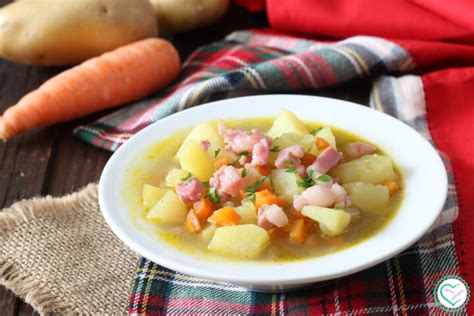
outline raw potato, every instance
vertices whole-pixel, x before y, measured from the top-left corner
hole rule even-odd
[[[243,201],[241,206],[235,207],[235,211],[239,214],[240,218],[240,224],[257,224],[257,212],[255,207],[254,204],[249,201],[245,201],[244,203]]]
[[[392,160],[386,156],[374,154],[375,155],[366,155],[346,163],[340,165],[333,169],[331,173],[332,176],[338,177],[341,183],[362,182],[377,184],[389,180],[394,180],[398,178],[395,172],[394,172]]]
[[[149,220],[159,224],[167,224],[167,225],[183,223],[186,219],[188,211],[187,207],[184,203],[180,201],[178,195],[174,191],[168,190],[164,195],[155,205],[148,213],[146,217]]]
[[[282,109],[276,118],[272,126],[267,133],[269,137],[275,138],[279,137],[283,134],[288,133],[295,133],[303,136],[309,133],[303,123],[299,120],[295,114],[285,109]]]
[[[2,42],[0,46],[0,55],[5,58],[17,62],[37,65],[54,66],[77,64],[90,58],[124,45],[146,38],[157,36],[157,23],[153,8],[148,0],[95,0],[81,1],[49,0],[24,0],[11,3],[0,10],[0,29],[2,33]]]
[[[142,190],[142,194],[143,202],[144,206],[148,208],[152,208],[163,196],[167,191],[166,189],[159,188],[155,186],[147,184],[144,184]]]
[[[293,204],[293,199],[294,195],[300,195],[305,189],[297,185],[297,181],[303,181],[300,175],[296,173],[290,173],[283,169],[276,169],[271,172],[271,177],[273,185],[274,190],[276,194],[279,198],[284,200],[291,205]]]
[[[182,169],[174,168],[171,170],[170,170],[165,178],[165,179],[166,184],[168,187],[175,188],[176,184],[183,178],[187,177],[189,174],[189,172]]]
[[[214,172],[214,168],[212,159],[207,155],[195,141],[190,140],[185,143],[180,156],[179,161],[181,165],[182,169],[190,172],[197,177],[200,181],[208,181]]]
[[[344,189],[347,191],[350,196],[352,204],[356,207],[364,211],[368,211],[373,212],[380,211],[384,210],[388,206],[390,195],[388,188],[382,185],[376,185],[368,183],[357,182],[355,183],[350,183],[343,185]]]
[[[182,152],[182,150],[187,141],[193,140],[199,144],[201,141],[206,140],[210,141],[212,147],[216,147],[223,148],[225,144],[223,138],[219,135],[217,130],[216,125],[209,122],[199,124],[193,128],[183,142],[177,153],[177,157],[179,158]],[[213,151],[211,154],[213,155]]]
[[[324,234],[330,237],[341,235],[349,224],[351,218],[350,214],[342,210],[326,208],[322,207],[314,206],[305,206],[302,210],[302,214],[306,216],[319,223],[319,227]]]
[[[266,230],[256,225],[250,224],[244,225],[218,227],[211,241],[208,246],[208,249],[214,252],[222,255],[242,258],[247,259],[253,258],[261,254],[270,243],[270,238]]]
[[[215,22],[224,15],[227,10],[229,4],[229,0],[150,0],[150,1],[155,9],[160,29],[165,33],[170,34],[182,32],[190,30],[211,24]]]

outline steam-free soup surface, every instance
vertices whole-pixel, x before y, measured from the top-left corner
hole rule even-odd
[[[340,129],[313,122],[302,122],[292,113],[283,109],[276,118],[251,118],[244,120],[232,120],[204,122],[192,128],[177,133],[169,138],[154,144],[145,152],[137,155],[127,173],[123,194],[130,208],[132,221],[139,227],[157,236],[157,242],[164,241],[184,251],[213,260],[291,261],[329,254],[357,244],[374,235],[386,225],[394,215],[402,200],[402,180],[391,159],[376,146]]]

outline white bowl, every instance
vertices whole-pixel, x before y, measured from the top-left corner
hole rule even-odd
[[[125,143],[109,160],[101,176],[99,188],[99,202],[105,220],[116,235],[128,246],[141,255],[167,268],[198,277],[237,284],[255,290],[266,291],[285,290],[354,273],[377,264],[399,253],[414,243],[427,232],[440,213],[447,195],[447,176],[443,163],[434,148],[419,134],[409,126],[390,116],[353,103],[321,97],[293,95],[266,95],[230,99],[206,104],[174,114],[142,130]],[[392,157],[400,168],[404,181],[404,201],[395,218],[381,231],[370,239],[350,248],[333,254],[301,261],[277,264],[248,262],[207,261],[177,250],[167,243],[136,229],[131,223],[131,215],[121,194],[126,167],[131,164],[131,159],[154,143],[184,128],[193,126],[201,122],[217,118],[221,119],[276,116],[283,106],[304,120],[320,122],[344,129],[373,142]]]

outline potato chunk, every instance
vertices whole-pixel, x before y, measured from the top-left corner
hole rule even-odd
[[[295,145],[302,145],[303,143],[303,136],[299,134],[293,133],[284,133],[273,141],[273,146],[277,146],[281,149],[282,149]]]
[[[197,179],[201,181],[205,181],[209,180],[212,175],[214,171],[213,161],[201,148],[194,140],[188,140],[184,145],[179,159],[182,169],[190,172],[195,175]]]
[[[285,109],[282,109],[276,118],[272,126],[267,133],[270,137],[275,138],[279,137],[283,134],[288,133],[293,133],[298,134],[303,136],[309,132],[304,125],[297,117],[295,114]]]
[[[211,241],[208,246],[208,249],[221,255],[230,256],[246,259],[254,258],[261,254],[270,243],[270,238],[266,230],[254,224],[245,224],[247,225],[227,226],[217,228]]]
[[[373,212],[378,211],[382,211],[388,206],[390,195],[388,188],[382,185],[376,185],[368,183],[357,182],[355,183],[350,183],[343,185],[344,189],[347,191],[351,198],[352,204],[356,207],[364,211],[368,211]]]
[[[163,196],[166,192],[168,190],[160,188],[159,188],[155,186],[147,184],[144,184],[142,189],[142,193],[143,203],[145,207],[150,208],[154,206]]]
[[[197,125],[192,129],[183,142],[176,155],[179,159],[187,142],[191,140],[195,141],[198,145],[202,141],[207,140],[215,147],[219,147],[221,148],[225,146],[223,138],[219,135],[216,127],[214,123],[208,122],[204,122],[206,123],[201,123]]]
[[[239,214],[240,218],[240,224],[257,224],[257,212],[255,207],[254,204],[249,201],[243,201],[241,206],[235,207],[235,211]]]
[[[151,209],[148,213],[146,217],[149,220],[159,224],[175,224],[184,223],[188,212],[188,208],[184,203],[180,201],[178,196],[173,190],[168,190],[163,196]]]
[[[206,245],[209,243],[213,236],[217,228],[217,226],[213,224],[208,224],[207,227],[202,230],[199,235],[200,240],[202,240]]]
[[[186,178],[184,177],[188,176],[189,172],[182,169],[174,168],[173,169],[169,171],[165,179],[166,184],[168,187],[175,188],[176,184],[183,178]]]
[[[362,182],[377,184],[389,180],[394,180],[398,178],[393,168],[392,160],[386,156],[374,154],[375,155],[366,155],[354,160],[347,162],[336,167],[332,170],[331,175],[338,177],[341,183]]]
[[[336,140],[334,135],[332,132],[331,128],[326,126],[327,127],[324,127],[316,133],[315,138],[321,138],[325,140],[330,146],[336,149],[337,149],[336,144]]]
[[[349,224],[350,222],[350,214],[342,210],[325,208],[316,206],[305,206],[302,210],[302,214],[306,216],[319,223],[319,227],[324,234],[331,237],[341,235]]]
[[[276,169],[271,172],[271,177],[274,191],[279,198],[284,200],[291,205],[293,203],[293,199],[294,195],[300,195],[305,189],[297,185],[298,181],[304,181],[299,174],[287,172],[283,169]]]

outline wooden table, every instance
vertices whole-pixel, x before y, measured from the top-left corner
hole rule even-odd
[[[5,143],[0,143],[0,209],[6,207],[19,200],[40,195],[48,195],[58,196],[70,193],[94,181],[98,181],[101,172],[111,153],[91,146],[73,137],[72,130],[77,125],[91,122],[102,114],[47,128],[38,129],[17,137]],[[218,23],[210,27],[169,38],[178,49],[183,60],[197,47],[222,38],[233,30],[267,26],[265,14],[251,14],[238,7],[232,7],[228,14]],[[42,68],[16,64],[0,59],[0,113],[28,92],[34,89],[47,79],[63,70],[62,68]],[[323,91],[304,91],[299,93],[320,95],[349,100],[367,105],[369,86],[367,82],[361,82]],[[7,289],[0,287],[0,316],[22,315],[38,315],[33,309]],[[0,0],[1,6],[12,1]]]

